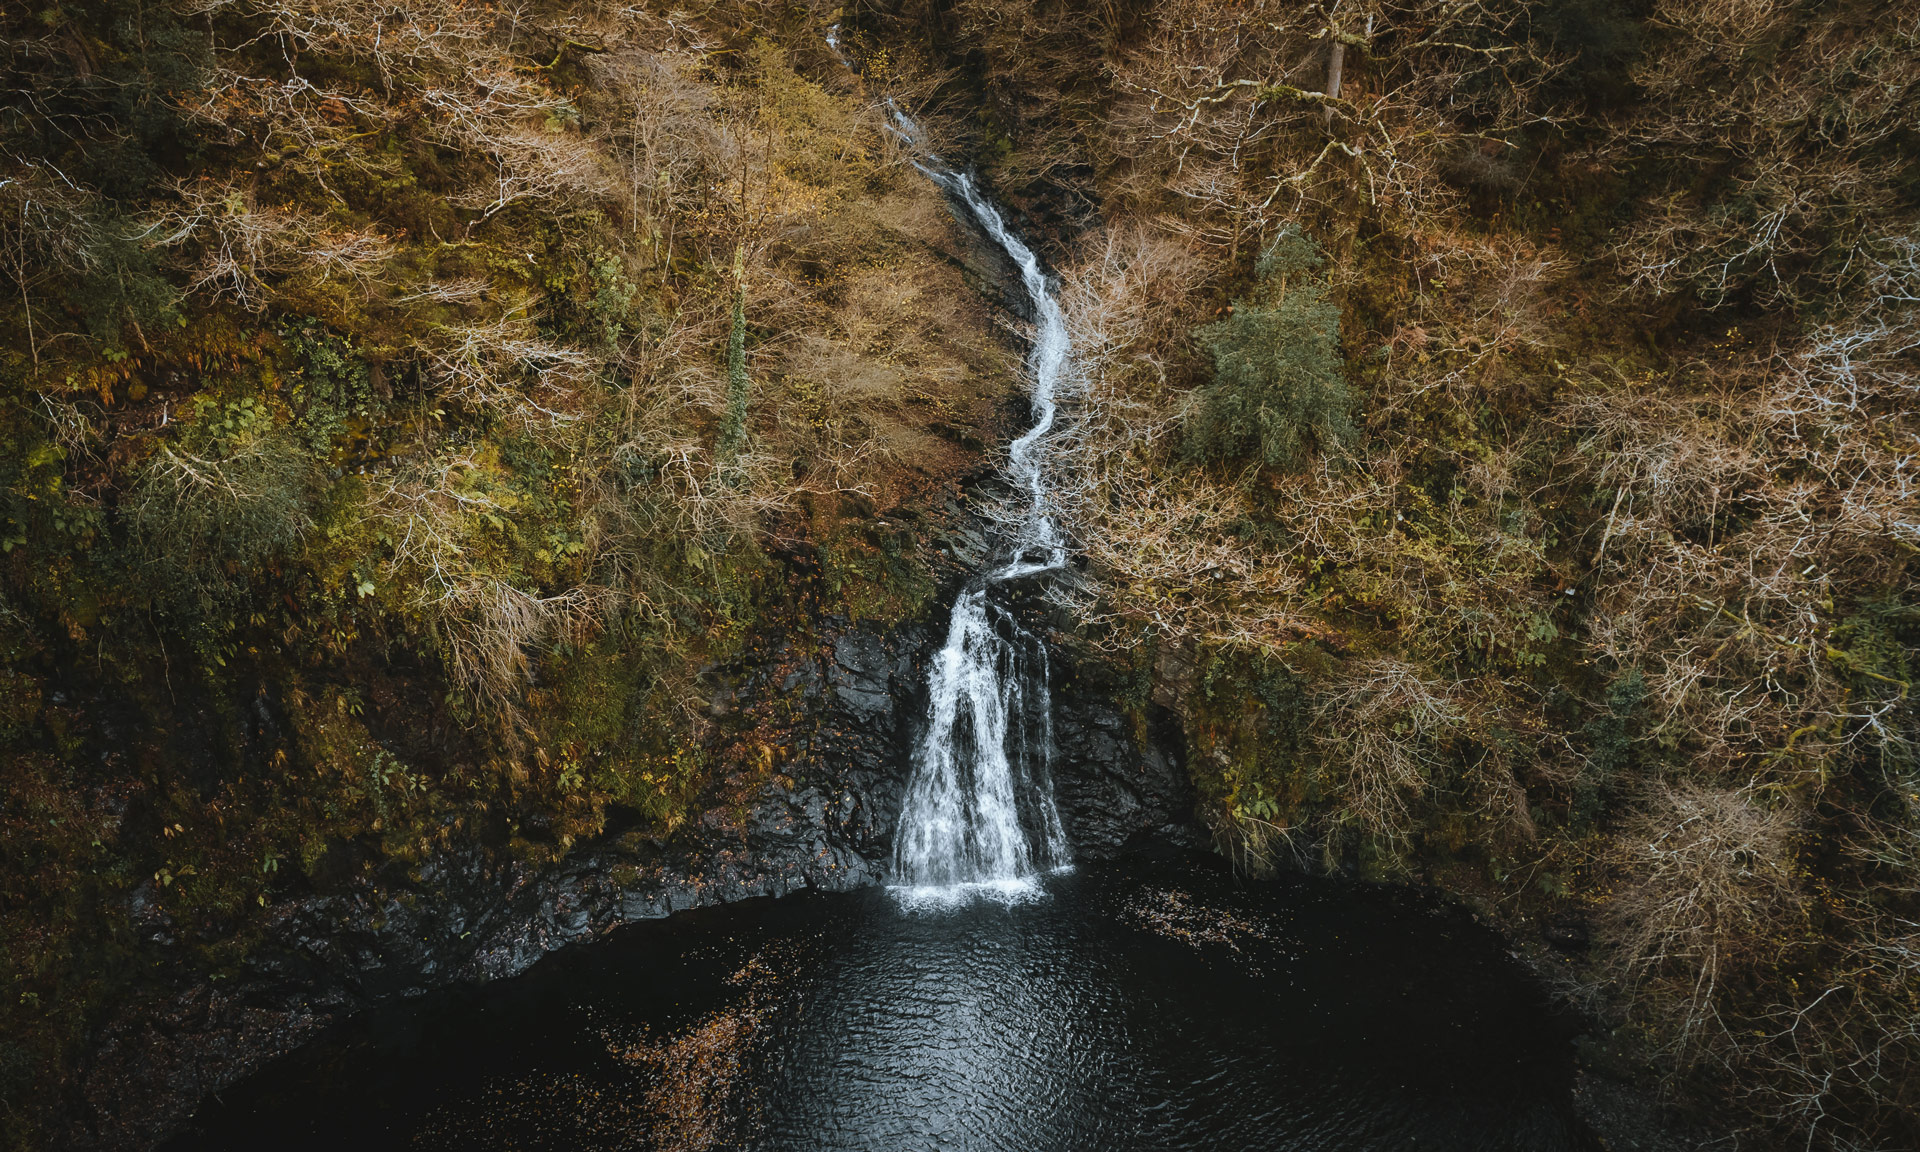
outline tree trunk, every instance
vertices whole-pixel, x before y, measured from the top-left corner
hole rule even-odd
[[[1329,32],[1330,46],[1325,93],[1328,97],[1337,99],[1340,94],[1346,44]],[[1330,104],[1324,106],[1324,111],[1328,126],[1332,125],[1335,114],[1335,108]]]
[[[716,455],[723,466],[731,468],[745,444],[750,381],[745,362],[745,321],[744,244],[736,244],[733,271],[736,283],[728,345],[728,402],[718,438]]]

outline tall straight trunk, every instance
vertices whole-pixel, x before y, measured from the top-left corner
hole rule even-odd
[[[1330,46],[1325,93],[1328,97],[1337,99],[1340,95],[1346,44],[1330,32]],[[1331,126],[1335,113],[1334,107],[1330,104],[1323,107],[1327,123]]]
[[[733,272],[736,283],[728,348],[728,400],[716,446],[719,463],[730,466],[736,460],[744,445],[750,386],[744,351],[746,323],[745,319],[744,244],[736,244]]]

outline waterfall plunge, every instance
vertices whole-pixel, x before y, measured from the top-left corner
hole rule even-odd
[[[1027,361],[1034,424],[1009,447],[1008,478],[1025,503],[995,562],[961,591],[953,605],[945,644],[933,660],[928,681],[930,703],[927,729],[917,749],[896,838],[893,867],[895,883],[913,895],[928,896],[978,887],[1018,891],[1030,885],[1033,873],[1067,864],[1069,851],[1053,794],[1051,708],[1046,647],[991,598],[997,586],[1064,568],[1068,553],[1047,488],[1047,439],[1057,420],[1057,395],[1071,351],[1064,317],[1036,255],[1008,229],[1001,214],[964,173],[949,169],[925,152],[916,166],[957,200],[1018,269],[1034,313],[1036,332]],[[889,100],[888,110],[895,133],[918,150],[918,127]],[[827,42],[840,54],[833,33]]]
[[[929,671],[929,725],[916,753],[896,839],[894,870],[896,883],[917,890],[977,884],[1005,886],[1066,861],[1067,848],[1053,796],[1050,772],[1052,737],[1045,648],[988,599],[989,584],[981,579],[961,592],[953,607],[947,639]]]

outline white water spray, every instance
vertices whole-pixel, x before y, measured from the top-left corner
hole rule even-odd
[[[1035,253],[1008,229],[998,208],[981,194],[967,174],[949,168],[923,147],[919,127],[889,98],[887,109],[892,130],[922,157],[915,166],[951,195],[1017,267],[1034,314],[1034,339],[1026,362],[1034,421],[1009,449],[1008,478],[1023,502],[995,561],[960,592],[952,609],[947,637],[929,672],[929,715],[902,808],[893,861],[894,880],[911,898],[936,898],[982,888],[1012,894],[1033,890],[1032,875],[1068,864],[1069,850],[1052,790],[1053,735],[1046,648],[989,595],[997,586],[1064,568],[1067,545],[1057,523],[1047,483],[1048,440],[1057,420],[1057,397],[1072,353],[1064,315]],[[836,28],[829,30],[828,43],[843,64],[852,65],[839,47]]]

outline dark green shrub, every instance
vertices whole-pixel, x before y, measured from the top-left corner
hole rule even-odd
[[[78,280],[79,291],[69,301],[83,319],[87,331],[102,347],[121,348],[125,328],[131,323],[141,334],[137,339],[144,344],[146,334],[180,323],[179,294],[160,272],[154,253],[140,243],[137,224],[114,213],[87,227],[88,246],[84,254]]]
[[[1633,762],[1633,741],[1648,690],[1644,677],[1637,667],[1614,680],[1607,693],[1604,711],[1586,724],[1582,730],[1591,742],[1590,754],[1574,782],[1570,821],[1575,830],[1586,831],[1596,827],[1605,813],[1608,804]]]
[[[1258,282],[1250,298],[1236,302],[1229,319],[1196,330],[1195,337],[1214,357],[1214,380],[1200,390],[1187,424],[1185,449],[1192,458],[1215,463],[1249,462],[1268,467],[1293,468],[1314,452],[1352,439],[1354,398],[1345,381],[1339,351],[1339,308],[1326,298],[1325,285],[1310,273],[1323,262],[1316,245],[1291,229],[1276,239],[1255,265]]]
[[[293,425],[313,455],[323,458],[330,454],[353,418],[372,415],[373,399],[369,368],[346,341],[311,323],[288,329],[282,337],[286,349],[293,355],[298,366],[289,396],[297,414]]]
[[[1851,741],[1859,768],[1870,779],[1920,812],[1920,752],[1920,720],[1912,700],[1913,654],[1920,649],[1920,609],[1894,596],[1865,602],[1833,629],[1826,654],[1833,667],[1849,681]]]

